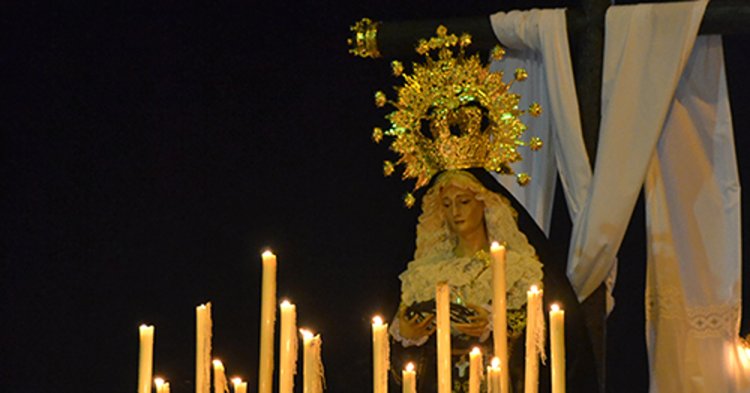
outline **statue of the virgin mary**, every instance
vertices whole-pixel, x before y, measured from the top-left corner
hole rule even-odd
[[[417,236],[415,258],[401,275],[401,304],[390,330],[392,337],[404,347],[419,347],[426,343],[434,330],[434,300],[436,283],[447,282],[452,290],[452,346],[456,371],[454,377],[454,392],[467,392],[467,370],[461,368],[467,364],[469,351],[475,346],[484,347],[483,353],[491,353],[491,334],[492,291],[489,246],[491,241],[498,241],[506,246],[506,273],[508,332],[512,380],[521,381],[523,377],[521,359],[516,353],[523,354],[522,339],[526,317],[526,292],[531,285],[542,286],[542,266],[535,251],[517,225],[517,214],[507,198],[486,188],[471,171],[453,170],[441,173],[422,199],[422,210],[417,227]]]
[[[468,353],[474,345],[490,349],[492,298],[489,246],[494,240],[506,246],[507,315],[510,380],[512,392],[523,391],[523,337],[526,318],[526,291],[533,285],[544,287],[545,293],[566,305],[567,327],[568,355],[569,375],[576,375],[576,382],[568,385],[587,392],[595,373],[591,368],[589,342],[576,307],[577,303],[561,269],[543,269],[543,262],[554,259],[546,243],[546,238],[526,213],[489,173],[513,174],[512,163],[522,160],[518,148],[526,145],[534,151],[542,146],[538,138],[522,139],[526,127],[521,120],[522,115],[538,115],[541,109],[535,103],[527,110],[519,109],[520,96],[511,92],[512,81],[505,84],[502,74],[490,72],[477,55],[465,55],[465,49],[471,42],[471,36],[448,34],[445,27],[439,26],[435,37],[419,41],[416,51],[425,57],[423,63],[414,63],[412,73],[407,75],[401,62],[393,61],[393,74],[404,79],[404,85],[395,87],[399,98],[389,101],[383,92],[375,93],[375,104],[380,107],[390,104],[397,109],[386,116],[392,125],[389,130],[374,129],[373,140],[378,143],[386,135],[394,138],[389,148],[400,156],[398,163],[384,162],[384,174],[392,174],[395,165],[404,165],[403,177],[416,179],[415,189],[427,186],[428,190],[422,197],[414,258],[400,276],[402,284],[399,309],[391,324],[390,333],[394,340],[394,364],[406,359],[418,362],[421,391],[433,391],[435,384],[435,345],[428,345],[435,329],[435,288],[437,283],[447,282],[451,289],[451,344],[454,360],[453,393],[468,392]],[[514,81],[523,81],[527,76],[525,70],[515,70]],[[504,52],[498,46],[490,54],[499,61]],[[417,200],[408,193],[404,203],[411,208]],[[543,369],[540,375],[540,388],[544,391],[547,377]],[[529,181],[529,175],[517,174],[521,186]]]

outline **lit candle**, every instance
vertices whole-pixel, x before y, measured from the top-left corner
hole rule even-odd
[[[502,386],[502,370],[500,366],[500,360],[498,357],[494,357],[491,362],[491,365],[487,367],[487,379],[488,393],[497,393],[501,392]]]
[[[214,393],[223,393],[228,390],[227,382],[224,365],[220,360],[214,359],[212,363],[214,372]]]
[[[280,323],[279,386],[279,393],[293,393],[294,382],[294,378],[297,368],[296,364],[298,352],[298,340],[296,324],[296,306],[285,299],[280,306],[281,321]]]
[[[307,330],[301,329],[300,331],[303,337],[303,389],[303,393],[323,393],[323,367],[321,357],[321,348],[322,342],[319,335],[315,335]]]
[[[154,384],[156,388],[156,393],[170,393],[170,383],[165,381],[163,378],[158,377],[154,379]]]
[[[507,348],[507,322],[506,311],[507,305],[505,247],[496,242],[492,242],[491,247],[492,262],[493,304],[493,326],[494,352],[495,356],[499,358],[502,366],[501,375],[501,393],[508,393],[509,380]]]
[[[387,333],[388,329],[388,324],[383,322],[381,316],[374,316],[372,325],[373,359],[373,393],[387,393],[389,361],[389,345]]]
[[[140,345],[139,364],[138,387],[138,393],[150,393],[152,384],[153,362],[154,326],[148,326],[144,324],[139,327]]]
[[[542,302],[543,292],[536,286],[532,286],[527,293],[527,320],[525,370],[525,393],[538,393],[539,353],[540,346],[543,351],[543,341],[544,337],[543,328],[544,320],[542,311]],[[539,342],[540,338],[542,341],[541,346]]]
[[[164,393],[165,380],[163,378],[157,377],[154,380],[154,384],[156,389],[156,393]]]
[[[210,374],[211,352],[211,336],[212,332],[211,309],[211,302],[196,307],[196,372],[195,393],[210,393]]]
[[[452,389],[451,384],[451,352],[450,329],[450,288],[447,282],[437,283],[436,292],[436,309],[437,331],[437,354],[438,360],[437,364],[438,386],[438,393],[451,393]]]
[[[474,347],[470,353],[470,363],[469,386],[469,393],[479,393],[481,384],[483,364],[482,355],[481,351],[478,347]]]
[[[564,310],[560,309],[559,305],[553,304],[549,313],[550,325],[551,369],[552,389],[552,393],[565,393],[566,389],[565,382],[565,354],[564,331]]]
[[[273,378],[274,348],[274,334],[276,295],[276,270],[277,264],[276,257],[270,250],[266,250],[262,255],[262,263],[263,267],[262,278],[261,322],[260,333],[260,350],[258,384],[258,393],[272,393]]]
[[[247,382],[243,382],[241,378],[236,377],[232,379],[232,381],[234,388],[234,393],[247,393]]]
[[[416,393],[416,374],[415,367],[413,363],[409,362],[406,366],[402,373],[402,393]]]

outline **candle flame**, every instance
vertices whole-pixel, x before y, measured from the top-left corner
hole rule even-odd
[[[373,324],[373,325],[378,326],[382,325],[383,323],[383,321],[381,317],[380,316],[376,316],[372,318]]]
[[[158,391],[163,385],[164,385],[165,381],[164,379],[160,377],[156,377],[154,380],[154,383]]]
[[[530,292],[534,294],[537,294],[539,291],[539,289],[537,285],[532,285],[530,288]]]
[[[140,330],[152,329],[153,327],[153,325],[141,324],[139,327]]]
[[[223,367],[223,363],[218,359],[214,359],[212,362],[213,366],[216,367]]]
[[[233,377],[231,380],[235,388],[244,381],[239,377]]]
[[[492,361],[491,362],[491,367],[494,368],[500,368],[500,361],[499,357],[493,357]]]
[[[281,303],[281,307],[287,307],[291,306],[291,303],[286,299],[284,299]]]
[[[491,250],[491,252],[497,251],[506,248],[496,241],[493,241],[490,248]]]
[[[413,372],[415,368],[414,364],[411,362],[410,362],[406,365],[405,370],[408,372]]]
[[[551,308],[551,311],[556,312],[560,310],[560,306],[556,303],[555,303],[553,304],[552,304],[550,308]]]
[[[262,257],[266,258],[273,257],[276,255],[269,249],[267,249],[262,253]]]
[[[304,329],[299,329],[299,331],[302,335],[304,339],[311,339],[315,336],[314,335],[311,331]]]
[[[473,348],[470,353],[470,355],[481,355],[481,349],[478,347],[473,347]]]

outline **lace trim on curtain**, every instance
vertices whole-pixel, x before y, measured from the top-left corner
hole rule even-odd
[[[700,337],[706,337],[727,336],[736,337],[738,324],[737,323],[740,317],[740,304],[732,305],[709,306],[701,307],[686,307],[687,318],[692,333]]]
[[[681,291],[674,287],[662,289],[659,294],[647,293],[646,314],[649,319],[656,321],[663,319],[683,319],[690,333],[699,337],[733,337],[737,336],[738,323],[741,313],[741,303],[707,306],[698,306],[692,307],[684,306],[684,300],[681,295]]]

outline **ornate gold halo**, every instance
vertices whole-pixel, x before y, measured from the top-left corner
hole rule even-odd
[[[527,127],[521,120],[521,115],[539,116],[542,108],[535,102],[526,110],[519,109],[520,95],[510,92],[513,82],[525,80],[529,75],[522,68],[514,71],[514,80],[507,83],[503,82],[503,72],[490,72],[489,67],[482,64],[478,54],[467,56],[464,51],[472,42],[469,34],[448,34],[446,27],[439,26],[434,37],[419,40],[415,50],[425,58],[423,63],[412,63],[412,74],[404,72],[404,64],[395,60],[391,64],[393,75],[404,79],[403,85],[395,87],[397,98],[391,101],[381,90],[375,93],[374,100],[377,107],[391,106],[397,109],[386,116],[390,123],[390,129],[373,128],[372,138],[377,144],[385,136],[393,137],[389,148],[400,156],[398,162],[385,161],[383,167],[384,175],[390,176],[397,165],[404,165],[402,179],[416,178],[415,190],[427,185],[432,177],[444,170],[479,168],[511,175],[515,174],[510,165],[523,159],[517,148],[524,146],[536,151],[542,147],[542,141],[535,137],[526,142],[521,138]],[[494,60],[501,60],[505,51],[499,46],[492,50],[491,55]],[[517,175],[518,184],[525,185],[531,180],[527,174],[521,173]],[[415,197],[407,192],[403,202],[410,208],[415,202]]]

